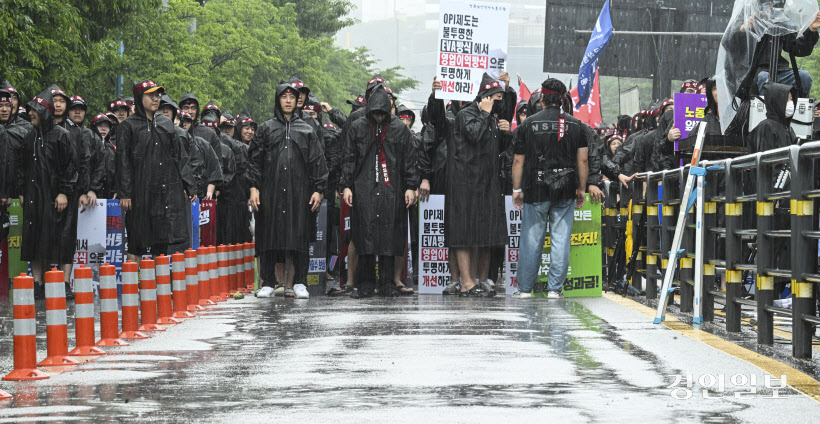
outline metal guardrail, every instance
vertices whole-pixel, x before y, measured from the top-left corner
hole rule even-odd
[[[713,322],[715,297],[725,297],[726,330],[733,333],[741,331],[741,306],[756,307],[758,343],[768,345],[774,344],[774,315],[791,316],[793,357],[810,359],[812,351],[812,337],[820,320],[816,315],[817,290],[820,277],[818,258],[818,242],[820,238],[819,209],[814,199],[820,198],[820,141],[718,161],[704,161],[699,165],[707,169],[704,209],[703,311],[705,321]],[[632,247],[636,249],[633,282],[645,277],[647,299],[657,299],[659,282],[668,265],[670,247],[682,198],[681,192],[689,172],[689,165],[682,168],[643,174],[626,189],[620,182],[607,182],[605,192],[602,238],[608,265],[617,260],[618,234],[625,232],[630,204],[632,215]],[[685,252],[679,260],[677,278],[674,284],[680,289],[680,312],[693,311],[695,238],[694,214],[690,213],[686,232],[681,247]],[[774,307],[775,290],[781,290],[789,282],[793,296],[791,309]],[[753,300],[747,300],[742,285],[756,276],[756,292]],[[716,285],[721,273],[726,284],[724,294]],[[608,281],[615,277],[607,275]]]

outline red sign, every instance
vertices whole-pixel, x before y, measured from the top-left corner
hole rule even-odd
[[[200,246],[216,246],[216,200],[202,200],[200,203]]]

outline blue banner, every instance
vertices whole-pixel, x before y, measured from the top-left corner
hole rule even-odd
[[[191,206],[192,228],[192,249],[195,250],[200,247],[200,233],[199,235],[200,227],[200,201],[198,198]]]
[[[610,9],[609,0],[606,0],[595,26],[581,64],[579,69],[578,82],[578,93],[579,99],[575,107],[583,106],[588,102],[593,86],[596,72],[598,68],[598,60],[601,55],[607,46],[612,36],[613,30],[610,13]]]

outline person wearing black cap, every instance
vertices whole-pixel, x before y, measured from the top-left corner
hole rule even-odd
[[[320,120],[318,120],[304,113],[303,109],[308,103],[308,99],[311,92],[310,90],[297,74],[293,74],[287,82],[299,91],[299,96],[297,106],[297,113],[300,117],[303,120],[313,128],[317,135],[317,139],[321,142],[323,142],[323,128]],[[304,264],[306,270],[308,264]],[[303,275],[306,279],[307,274]]]
[[[82,204],[82,196],[81,199],[81,212],[85,211],[86,207],[96,207],[98,197],[97,190],[99,187],[94,183],[101,180],[104,172],[103,151],[103,146],[102,142],[91,129],[85,126],[85,122],[87,107],[85,100],[78,95],[70,96],[70,102],[68,108],[68,119],[78,128],[84,139],[89,152],[88,177],[88,188],[85,194],[87,198],[86,204]]]
[[[681,138],[681,133],[680,129],[674,126],[674,104],[672,99],[667,99],[664,103],[662,107],[661,117],[658,124],[658,128],[655,136],[652,142],[651,163],[652,164],[651,171],[656,172],[669,169],[677,168],[681,165],[675,162],[675,142]]]
[[[529,117],[522,129],[516,133],[515,154],[513,169],[513,202],[516,208],[523,211],[518,273],[518,292],[513,296],[530,298],[538,274],[547,223],[549,222],[551,246],[551,264],[549,269],[548,298],[557,299],[563,297],[562,290],[568,271],[574,211],[584,205],[588,171],[588,138],[584,133],[581,122],[561,109],[566,87],[561,81],[551,78],[543,82],[541,102],[544,110]]]
[[[98,138],[102,145],[100,160],[102,172],[92,176],[91,186],[99,198],[108,199],[116,199],[115,168],[115,163],[116,147],[112,139],[112,129],[114,125],[111,119],[105,114],[99,114],[92,119],[91,125],[91,129]]]
[[[30,261],[35,281],[35,296],[42,299],[45,295],[44,282],[45,267],[53,263],[58,263],[64,273],[65,281],[71,276],[65,270],[71,271],[76,244],[76,192],[77,174],[75,146],[68,131],[58,126],[54,120],[53,90],[49,87],[26,105],[33,128],[26,136],[15,157],[16,181],[24,216],[22,237],[21,260]]]
[[[143,254],[171,254],[183,251],[190,247],[191,233],[190,202],[196,200],[195,183],[188,161],[188,155],[181,139],[175,130],[173,122],[164,115],[157,113],[164,88],[149,80],[134,84],[135,112],[117,127],[117,149],[116,154],[118,195],[120,206],[125,214],[125,222],[128,235],[127,257],[136,263]]]
[[[132,114],[129,106],[124,100],[120,99],[116,99],[109,102],[108,107],[108,111],[115,115],[119,123],[123,122],[126,118]]]
[[[26,110],[21,104],[21,100],[20,95],[17,89],[11,85],[8,81],[3,81],[0,85],[0,89],[6,90],[10,95],[12,107],[12,120],[16,120],[21,109]]]
[[[502,82],[495,79],[484,73],[476,99],[459,112],[453,125],[453,135],[448,157],[445,205],[445,243],[456,256],[461,274],[461,296],[494,296],[495,292],[490,285],[484,284],[488,279],[491,249],[506,244],[506,226],[503,195],[499,177],[501,164],[498,156],[503,152],[502,139],[510,130],[510,122],[495,117],[504,112],[504,87]],[[477,267],[479,276],[476,281],[474,271]],[[477,260],[477,264],[472,260],[473,255]]]
[[[343,200],[351,209],[351,233],[359,256],[357,286],[350,296],[356,298],[372,297],[377,287],[382,296],[394,296],[413,292],[394,280],[395,257],[404,256],[408,231],[406,210],[415,203],[418,184],[418,174],[416,168],[416,156],[411,133],[404,123],[391,114],[392,104],[389,93],[382,87],[377,87],[369,97],[366,117],[351,124],[343,153],[342,172]],[[375,272],[377,256],[379,263],[378,287]],[[373,168],[377,170],[374,177]]]
[[[210,101],[203,109],[201,115],[201,125],[197,123],[196,117],[199,113],[199,104],[197,99],[184,94],[181,103],[181,109],[189,113],[194,118],[189,131],[192,135],[200,137],[208,142],[219,160],[223,180],[217,187],[216,196],[218,200],[224,190],[230,186],[231,182],[236,174],[236,159],[230,146],[224,143],[221,137],[218,133],[218,122],[221,115],[221,111],[214,101]],[[220,229],[220,225],[225,225],[228,223],[220,223],[217,216],[217,243],[222,243],[225,233]]]
[[[260,271],[263,287],[256,293],[257,297],[269,297],[273,296],[275,280],[285,284],[284,297],[289,298],[309,298],[307,288],[301,283],[293,284],[296,277],[295,265],[299,260],[296,255],[309,255],[309,249],[312,212],[320,207],[328,176],[325,160],[315,131],[298,116],[297,109],[298,90],[287,82],[277,86],[275,110],[272,118],[261,125],[249,148],[248,182],[250,187],[250,203],[256,214],[255,239],[257,252],[262,260]]]

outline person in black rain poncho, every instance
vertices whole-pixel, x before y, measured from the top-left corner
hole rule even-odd
[[[453,127],[453,137],[448,156],[445,207],[445,243],[456,255],[461,275],[461,296],[494,296],[496,292],[485,284],[489,273],[491,248],[505,245],[507,241],[504,199],[499,175],[501,164],[499,156],[503,149],[503,138],[510,130],[509,121],[499,120],[496,116],[504,111],[504,84],[484,73],[476,100],[463,108],[456,117]],[[474,252],[478,263],[473,263],[471,256]],[[477,281],[473,272],[477,267],[479,276]]]
[[[27,104],[26,109],[34,128],[25,137],[16,155],[16,181],[24,216],[22,238],[21,260],[31,262],[37,297],[44,297],[44,267],[55,262],[65,271],[66,266],[70,271],[76,245],[76,227],[72,226],[77,214],[75,193],[77,180],[76,153],[68,131],[58,126],[54,120],[53,98],[49,87]]]
[[[376,257],[379,257],[379,294],[383,296],[393,296],[401,294],[394,280],[394,257],[404,255],[408,231],[406,209],[415,203],[415,191],[419,184],[416,166],[416,156],[410,131],[403,122],[391,114],[392,105],[389,94],[384,87],[377,87],[368,99],[366,118],[358,120],[351,124],[343,151],[342,172],[343,199],[351,208],[351,234],[359,256],[357,286],[350,296],[356,298],[370,297],[374,294]]]
[[[88,174],[89,181],[87,186],[86,195],[86,204],[81,204],[81,212],[85,211],[87,207],[95,207],[98,199],[97,186],[104,172],[103,153],[103,145],[101,141],[91,129],[85,126],[85,122],[87,110],[87,105],[85,101],[81,96],[73,95],[70,99],[67,112],[68,118],[77,128],[84,140],[89,153]]]
[[[108,199],[116,199],[115,170],[115,161],[116,147],[113,142],[112,133],[114,122],[105,114],[99,114],[92,119],[91,125],[91,129],[98,138],[102,145],[102,149],[99,161],[101,162],[102,172],[98,174],[96,179],[92,179],[92,188],[97,194],[99,198]]]
[[[190,247],[191,233],[190,202],[196,199],[196,186],[188,161],[188,155],[181,139],[174,128],[173,122],[164,115],[157,113],[164,88],[151,81],[143,81],[134,85],[135,113],[117,126],[117,149],[116,154],[118,194],[120,206],[125,214],[125,223],[128,235],[128,259],[137,262],[141,255],[150,253],[154,255],[182,252]]]
[[[797,90],[792,86],[776,83],[767,83],[766,88],[767,95],[764,100],[766,108],[766,119],[759,123],[757,127],[750,133],[749,142],[749,152],[755,153],[788,146],[796,143],[797,138],[790,125],[795,110],[797,98]]]
[[[277,87],[274,115],[260,126],[249,148],[248,181],[250,188],[250,204],[256,212],[256,253],[268,264],[276,263],[275,277],[266,270],[262,276],[263,286],[257,293],[257,297],[271,297],[274,290],[272,286],[275,280],[285,284],[285,297],[309,298],[305,284],[294,284],[296,262],[300,260],[296,255],[309,255],[309,249],[312,212],[320,207],[328,176],[327,166],[315,131],[297,115],[297,101],[299,93],[291,84],[283,83]]]

